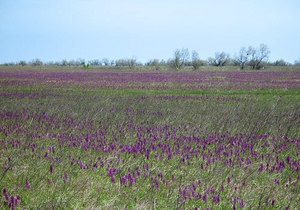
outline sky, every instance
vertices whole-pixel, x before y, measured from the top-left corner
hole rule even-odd
[[[79,58],[87,60],[107,58],[111,60],[120,59],[135,58],[141,62],[146,62],[152,59],[162,59],[167,60],[172,57],[176,49],[186,48],[197,51],[201,59],[213,57],[216,52],[227,52],[233,57],[241,48],[250,46],[257,47],[262,43],[267,45],[271,52],[269,60],[274,61],[282,59],[291,63],[300,58],[300,0],[294,0],[0,0],[0,63],[17,62],[21,60],[29,61],[38,58],[45,62],[77,59]]]

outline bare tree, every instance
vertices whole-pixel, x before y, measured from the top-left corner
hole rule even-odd
[[[30,63],[34,66],[42,66],[43,64],[43,63],[40,59],[37,58],[35,59]]]
[[[115,65],[118,66],[127,66],[128,63],[126,59],[118,59],[116,60],[115,61]]]
[[[249,65],[254,69],[258,70],[262,68],[264,66],[260,65],[263,63],[261,62],[267,61],[269,57],[270,51],[266,45],[264,44],[260,44],[260,47],[258,48],[257,49],[250,46],[248,49],[250,57]]]
[[[147,66],[150,66],[155,68],[155,70],[159,70],[161,65],[160,61],[158,60],[160,59],[154,59],[150,60],[144,64]]]
[[[104,66],[109,66],[110,64],[110,63],[109,59],[105,58],[103,58],[101,62],[102,62]]]
[[[94,60],[89,60],[88,63],[93,66],[102,66],[102,62],[98,59],[92,59]]]
[[[132,58],[130,59],[119,59],[115,61],[115,65],[118,66],[127,66],[131,69],[132,69],[137,65],[137,61],[136,58]]]
[[[280,60],[277,60],[270,65],[279,66],[289,66],[290,64],[284,60],[282,59],[278,59]]]
[[[199,69],[200,66],[204,66],[205,65],[204,61],[202,61],[199,57],[198,53],[194,50],[193,52],[192,50],[192,58],[191,65],[193,66],[194,70]]]
[[[208,61],[209,65],[216,66],[223,66],[227,64],[230,60],[230,55],[225,53],[226,52],[217,52],[216,54],[215,52],[215,56],[213,59],[212,57],[208,58]]]
[[[182,68],[188,60],[189,58],[189,51],[186,47],[184,50],[184,48],[180,50],[178,49],[177,48],[174,52],[174,59],[170,62],[172,66],[178,70]]]
[[[130,69],[133,69],[137,64],[137,59],[135,57],[131,57],[133,58],[127,60],[127,63]]]
[[[68,62],[70,66],[76,66],[76,61],[73,59]]]
[[[76,62],[76,66],[83,66],[85,63],[85,59],[77,58]]]
[[[238,64],[240,66],[241,70],[243,70],[245,66],[248,61],[249,57],[249,49],[247,49],[244,47],[242,47],[239,52],[239,54],[235,57],[234,62]]]
[[[69,65],[68,61],[65,59],[64,58],[61,62],[62,67],[63,66],[65,66]]]
[[[295,59],[294,65],[296,66],[300,66],[300,59],[299,57],[296,61]]]
[[[20,63],[18,65],[24,66],[27,65],[26,61],[22,60],[18,62]]]

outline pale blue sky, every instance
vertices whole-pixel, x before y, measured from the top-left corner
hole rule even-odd
[[[233,56],[241,47],[250,45],[255,47],[262,43],[266,44],[271,50],[270,60],[273,61],[281,58],[292,63],[300,57],[300,0],[294,0],[147,0],[0,0],[0,63],[9,62],[16,62],[21,60],[30,61],[35,58],[39,58],[44,61],[57,61],[81,58],[88,60],[105,58],[114,59],[137,57],[138,61],[144,62],[154,58],[167,60],[172,57],[174,50],[180,48],[186,48],[197,51],[202,59],[206,59],[216,52],[224,51]]]

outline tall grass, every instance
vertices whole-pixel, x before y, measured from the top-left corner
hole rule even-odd
[[[89,209],[93,208],[110,209],[114,208],[125,209],[249,209],[298,209],[300,198],[300,137],[299,133],[300,105],[299,89],[295,88],[286,89],[284,85],[273,89],[245,88],[218,88],[198,89],[181,83],[190,77],[189,73],[172,76],[165,81],[150,78],[150,84],[143,76],[143,83],[149,89],[139,89],[135,86],[128,87],[132,77],[127,78],[129,83],[118,83],[125,78],[114,79],[110,88],[86,86],[89,82],[83,73],[80,82],[70,84],[67,79],[68,74],[59,74],[51,79],[62,81],[57,89],[57,84],[44,83],[42,77],[48,82],[49,77],[24,71],[8,79],[3,77],[0,105],[0,143],[1,157],[0,188],[2,192],[0,208],[15,209]],[[282,75],[274,77],[281,81],[286,76]],[[150,88],[166,84],[167,88]],[[227,78],[233,78],[225,73],[221,74]],[[8,81],[17,78],[12,84]],[[218,80],[223,87],[224,81]],[[133,84],[140,81],[132,80]]]

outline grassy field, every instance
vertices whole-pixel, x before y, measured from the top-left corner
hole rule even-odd
[[[296,69],[253,71],[241,71],[226,69],[219,70],[181,71],[177,72],[144,70],[88,69],[76,68],[0,67],[0,188],[2,192],[0,199],[0,209],[199,209],[300,209],[300,71]]]

